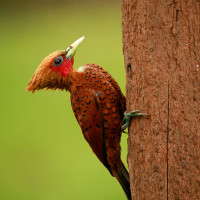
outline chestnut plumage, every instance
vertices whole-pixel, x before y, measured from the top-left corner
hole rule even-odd
[[[94,64],[87,64],[81,67],[77,70],[73,68],[74,55],[77,47],[83,39],[83,37],[70,46],[67,50],[60,50],[53,53],[46,57],[39,66],[28,85],[26,90],[34,92],[41,89],[53,89],[51,90],[59,89],[69,91],[71,94],[71,103],[74,114],[81,128],[84,137],[98,158],[108,170],[112,176],[116,177],[123,189],[128,199],[131,199],[129,175],[120,157],[121,153],[120,141],[121,135],[121,130],[123,115],[126,109],[126,100],[117,83],[110,74],[101,67]]]

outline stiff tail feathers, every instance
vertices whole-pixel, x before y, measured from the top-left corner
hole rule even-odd
[[[120,160],[119,164],[112,170],[114,176],[115,176],[122,187],[125,193],[128,200],[131,200],[131,198],[130,183],[129,174],[127,170],[121,160]]]

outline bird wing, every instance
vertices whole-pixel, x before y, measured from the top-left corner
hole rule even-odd
[[[119,102],[120,102],[118,107],[119,111],[120,115],[121,114],[123,120],[123,116],[125,109],[126,111],[126,99],[122,92],[121,91],[121,90],[118,84],[112,76],[105,70],[100,66],[95,64],[87,64],[85,65],[84,65],[88,71],[94,71],[92,72],[96,71],[97,73],[101,73],[106,80],[110,83],[115,90],[118,96],[118,98]]]
[[[71,93],[71,98],[72,108],[74,112],[76,118],[82,130],[84,137],[89,144],[93,151],[99,159],[110,172],[112,174],[110,167],[107,160],[107,153],[105,141],[104,122],[100,104],[99,97],[101,93],[94,90],[87,88],[83,88],[85,89],[77,89],[75,92]]]

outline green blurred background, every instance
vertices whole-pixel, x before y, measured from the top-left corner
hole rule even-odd
[[[105,1],[74,1],[47,1],[43,0],[31,1],[20,1],[0,1],[0,54],[1,58],[0,73],[0,85],[1,91],[0,115],[1,119],[0,132],[0,200],[54,200],[79,199],[96,200],[113,199],[117,200],[125,199],[124,193],[116,179],[112,177],[92,152],[89,146],[83,138],[82,134],[71,108],[69,93],[57,91],[40,91],[32,94],[25,91],[26,86],[41,60],[50,53],[56,50],[65,48],[81,36],[86,36],[75,56],[75,68],[87,63],[96,63],[103,67],[112,74],[119,84],[123,92],[125,92],[125,75],[123,63],[121,27],[121,0]],[[126,164],[127,146],[127,135],[123,134],[122,141],[122,158]]]

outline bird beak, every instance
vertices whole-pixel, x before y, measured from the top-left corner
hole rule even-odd
[[[72,59],[77,49],[80,44],[84,39],[84,36],[82,37],[77,40],[66,49],[66,60],[68,58]]]

